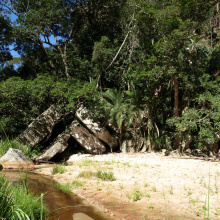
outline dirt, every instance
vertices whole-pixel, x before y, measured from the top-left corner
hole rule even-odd
[[[76,182],[74,183],[84,183],[80,186],[72,186],[72,192],[84,198],[91,204],[101,209],[113,219],[141,220],[148,219],[216,219],[220,219],[220,205],[219,201],[220,185],[220,163],[199,158],[172,156],[167,157],[160,153],[134,153],[130,154],[116,153],[111,154],[93,156],[84,154],[71,156],[66,167],[65,173],[52,175],[52,171],[53,167],[38,167],[34,172],[49,176],[61,184]],[[94,175],[89,178],[79,177],[79,174],[88,171],[95,173],[99,170],[114,174],[115,180],[111,181],[108,179],[103,180]]]

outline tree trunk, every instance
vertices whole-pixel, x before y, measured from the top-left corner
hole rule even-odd
[[[178,75],[176,72],[173,76],[174,92],[174,117],[179,117],[179,90],[178,79]],[[179,154],[182,155],[181,142],[181,132],[179,131],[175,140],[174,144],[174,148],[177,149],[178,149]]]
[[[179,89],[178,80],[178,76],[179,75],[175,74],[173,76],[173,82],[175,91],[174,92],[174,117],[178,117],[179,115]]]

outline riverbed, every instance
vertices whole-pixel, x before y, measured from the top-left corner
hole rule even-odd
[[[28,173],[28,187],[29,191],[37,195],[44,194],[44,201],[49,210],[51,214],[49,220],[73,220],[73,214],[80,213],[84,214],[81,220],[86,219],[86,216],[90,217],[95,220],[110,220],[110,218],[105,216],[101,211],[96,208],[91,206],[84,200],[73,194],[69,194],[62,191],[55,186],[55,182],[51,179],[38,174]],[[20,172],[5,172],[4,170],[4,174],[12,181],[16,183],[22,179],[27,174]]]
[[[66,172],[62,174],[52,174],[53,167],[41,168],[36,169],[35,172],[48,176],[61,184],[70,183],[75,180],[83,182],[83,186],[79,187],[73,187],[72,192],[87,200],[91,204],[100,208],[113,219],[121,220],[124,219],[128,220],[165,219],[185,220],[186,219],[203,219],[209,217],[209,219],[220,219],[220,163],[206,158],[197,158],[188,156],[180,157],[179,155],[166,157],[161,153],[131,153],[127,154],[119,153],[111,153],[113,154],[98,155],[74,154],[68,161],[69,165],[66,168]],[[115,177],[115,181],[102,180],[94,176],[86,178],[79,174],[87,172],[97,172],[99,169],[108,172],[112,172]]]

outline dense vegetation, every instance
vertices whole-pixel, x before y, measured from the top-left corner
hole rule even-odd
[[[35,196],[32,194],[28,193],[27,189],[25,186],[25,182],[24,180],[24,184],[17,184],[16,186],[4,176],[0,173],[0,190],[1,188],[0,197],[0,213],[1,219],[9,220],[10,219],[17,220],[21,219],[26,220],[42,220],[44,216],[48,216],[48,212],[44,206],[43,203],[43,194],[39,197]]]
[[[62,1],[58,0],[19,0],[15,1],[1,0],[0,31],[0,135],[14,136],[27,126],[33,119],[47,109],[51,104],[55,104],[62,113],[67,114],[74,111],[82,103],[92,110],[94,117],[100,119],[105,125],[108,121],[116,127],[120,142],[129,138],[145,140],[150,148],[156,150],[169,146],[181,150],[181,144],[191,137],[196,148],[203,148],[207,144],[214,143],[219,138],[220,118],[219,110],[220,104],[220,89],[219,85],[220,77],[220,27],[219,0],[87,0]],[[19,53],[20,58],[11,57],[10,44]]]

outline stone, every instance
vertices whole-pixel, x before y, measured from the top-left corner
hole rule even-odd
[[[127,140],[123,141],[121,146],[120,149],[122,153],[134,153],[135,151],[136,142],[135,141],[131,139],[132,140]]]
[[[68,141],[70,137],[69,130],[70,129],[67,129],[59,135],[57,137],[54,142],[50,145],[38,159],[40,160],[44,160],[48,161],[49,160],[55,156],[65,151],[68,146]]]
[[[105,146],[102,143],[97,137],[92,134],[82,126],[81,126],[75,119],[71,124],[69,128],[70,135],[89,153],[94,154],[101,154],[105,152],[106,150]]]
[[[49,108],[34,120],[23,133],[18,136],[16,140],[30,146],[31,147],[33,147],[39,144],[44,140],[50,135],[52,131],[54,126],[57,124],[61,117],[60,115],[52,105],[50,108]]]
[[[83,213],[77,213],[73,214],[73,220],[94,220],[94,219]]]
[[[25,169],[32,170],[34,168],[34,164],[33,164],[32,160],[25,156],[23,152],[21,150],[10,148],[6,153],[6,154],[1,157],[0,160],[0,164],[2,164],[3,168],[6,169],[17,169],[15,170]]]
[[[87,109],[82,107],[80,107],[76,112],[76,114],[75,115],[78,120],[83,123],[84,126],[93,134],[110,147],[111,151],[112,152],[114,148],[118,146],[118,142],[117,139],[112,136],[106,128],[102,127],[100,123],[96,122],[93,121]]]
[[[68,145],[68,140],[70,139],[71,135],[79,145],[80,144],[88,153],[95,154],[101,154],[106,151],[106,149],[99,139],[92,134],[83,127],[75,120],[65,129],[66,130],[59,135],[57,137],[51,145],[45,150],[44,151],[38,159],[41,160],[45,160],[47,161],[58,155],[62,153],[67,149]]]

